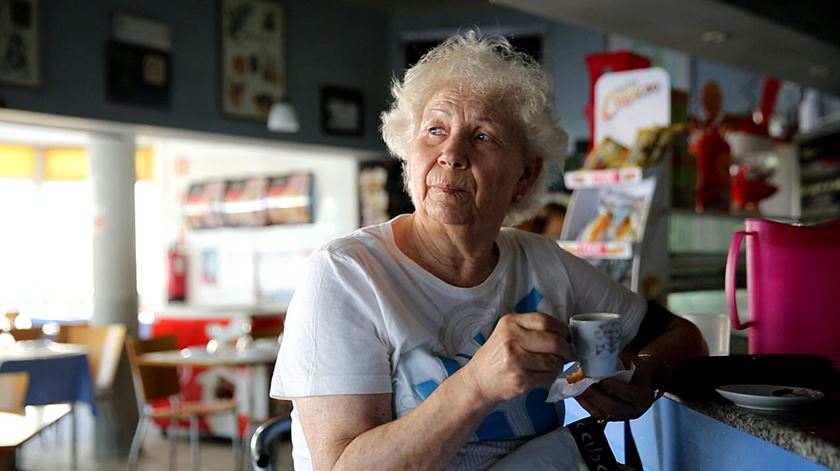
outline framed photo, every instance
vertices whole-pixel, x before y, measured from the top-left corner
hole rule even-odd
[[[363,132],[363,100],[361,91],[354,89],[327,86],[321,88],[321,118],[322,128],[325,133],[354,136],[360,136]]]
[[[276,100],[285,97],[286,87],[285,52],[285,26],[283,6],[279,2],[271,0],[220,0],[221,74],[222,109],[224,114],[235,117],[259,120],[265,120],[271,106]]]
[[[169,52],[142,46],[113,40],[108,42],[106,51],[107,63],[106,97],[111,101],[168,108],[170,104],[171,88],[171,57]]]
[[[38,0],[0,0],[0,83],[34,88],[40,86],[40,53],[38,19]]]

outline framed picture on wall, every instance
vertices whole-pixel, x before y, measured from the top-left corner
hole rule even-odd
[[[321,87],[321,120],[323,133],[353,136],[359,136],[363,134],[363,100],[361,90],[329,86]]]
[[[170,106],[171,88],[171,73],[172,65],[171,56],[169,52],[138,45],[112,40],[106,45],[106,97],[110,100],[118,102],[161,107],[166,108]]]
[[[38,0],[0,0],[0,83],[26,87],[40,87],[40,54],[38,16]]]
[[[285,26],[283,6],[276,0],[220,0],[221,97],[223,113],[229,116],[264,121],[272,104],[279,99],[285,97],[286,87],[285,52]]]

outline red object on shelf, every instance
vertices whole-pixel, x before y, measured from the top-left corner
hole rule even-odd
[[[729,193],[730,187],[729,168],[731,161],[730,147],[723,137],[719,128],[715,127],[709,127],[700,131],[699,135],[690,147],[690,152],[696,156],[697,162],[697,177],[695,207],[696,211],[703,212],[714,209],[727,212],[729,204]]]
[[[750,116],[740,121],[739,131],[758,136],[769,136],[769,121],[775,107],[776,102],[781,86],[781,82],[775,78],[766,78],[763,84],[759,106],[753,116]]]
[[[778,191],[778,186],[768,183],[769,173],[760,168],[752,166],[749,164],[743,163],[733,167],[731,179],[731,203],[732,209],[737,210],[758,211],[760,200],[767,198],[771,196]]]
[[[616,52],[590,54],[586,56],[585,60],[590,73],[590,95],[585,109],[585,113],[589,124],[590,140],[589,151],[598,143],[593,142],[594,138],[594,101],[595,85],[599,77],[606,73],[623,71],[646,68],[651,66],[650,60],[643,56],[627,51],[614,51]]]

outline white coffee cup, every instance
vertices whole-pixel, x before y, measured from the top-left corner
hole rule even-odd
[[[620,352],[620,323],[618,314],[610,313],[586,313],[573,316],[569,319],[569,325],[572,343],[576,358],[587,377],[598,379],[610,376],[615,372],[618,356]]]
[[[709,356],[725,356],[729,354],[730,342],[730,322],[727,314],[680,314],[680,316],[694,323],[699,329],[709,348]]]

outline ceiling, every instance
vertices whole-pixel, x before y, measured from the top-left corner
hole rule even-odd
[[[748,70],[754,73],[785,79],[840,96],[840,27],[837,19],[840,12],[840,2],[813,0],[632,0],[490,0],[494,3],[558,21],[634,38]]]

